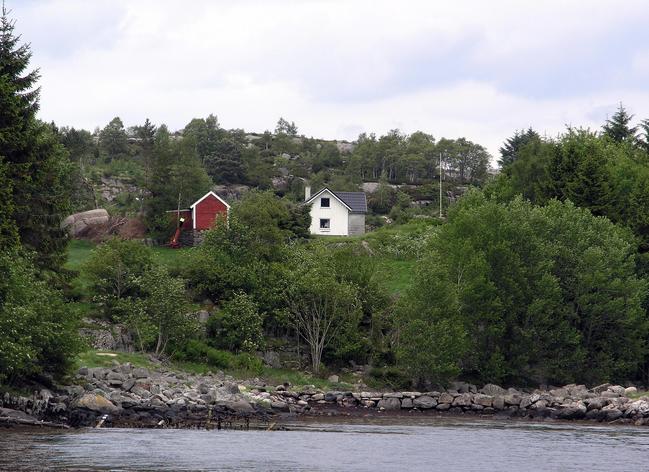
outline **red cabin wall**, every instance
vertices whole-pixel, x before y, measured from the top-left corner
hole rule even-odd
[[[194,207],[196,220],[196,230],[203,230],[210,229],[219,215],[227,216],[227,208],[225,204],[212,195],[207,196],[207,197]]]

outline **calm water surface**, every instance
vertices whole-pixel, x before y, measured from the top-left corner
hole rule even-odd
[[[290,431],[220,431],[111,429],[56,432],[21,432],[0,429],[0,471],[228,471],[241,470],[278,471],[433,471],[438,470],[483,471],[649,471],[649,428],[514,422],[443,420],[431,418],[411,419],[406,418],[386,421],[354,419],[355,424],[335,422],[314,422],[293,424]]]

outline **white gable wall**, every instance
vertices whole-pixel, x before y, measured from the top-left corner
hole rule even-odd
[[[349,235],[349,229],[348,219],[349,211],[340,201],[327,190],[325,190],[316,198],[311,203],[311,208],[310,212],[311,218],[311,223],[310,230],[311,234],[330,235]],[[320,219],[330,219],[330,226],[329,230],[320,229]],[[330,208],[321,208],[321,198],[325,197],[330,199]]]

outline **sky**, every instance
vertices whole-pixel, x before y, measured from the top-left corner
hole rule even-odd
[[[395,127],[408,134],[419,129],[439,138],[465,137],[486,147],[495,157],[502,142],[516,130],[529,127],[553,138],[568,125],[599,128],[621,103],[639,119],[649,118],[649,5],[647,0],[606,1],[602,0],[487,1],[245,0],[4,0],[16,22],[16,31],[33,48],[32,66],[41,68],[41,119],[88,130],[104,126],[116,115],[128,126],[142,124],[146,118],[179,130],[193,118],[216,114],[222,127],[257,132],[273,129],[280,116],[296,123],[301,134],[329,139],[354,139],[362,132],[382,134]]]

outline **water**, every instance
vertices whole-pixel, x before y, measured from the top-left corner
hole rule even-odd
[[[649,428],[626,426],[613,427],[578,424],[443,420],[433,418],[413,420],[400,419],[366,421],[354,419],[355,424],[310,422],[291,425],[291,431],[225,431],[112,429],[53,432],[0,430],[0,471],[235,471],[243,470],[276,471],[431,471],[460,470],[464,472],[479,471],[607,471],[649,470]]]

